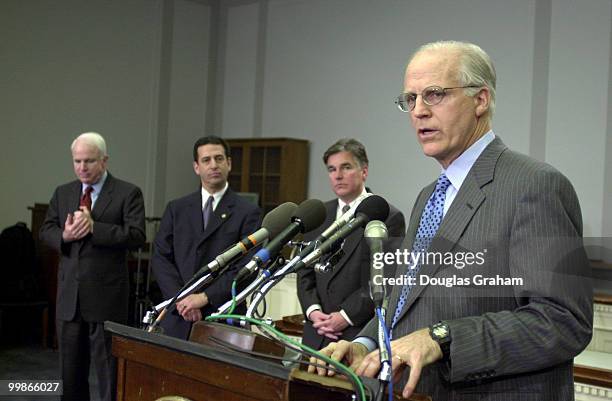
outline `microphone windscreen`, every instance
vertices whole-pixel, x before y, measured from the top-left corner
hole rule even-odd
[[[294,202],[285,202],[275,208],[264,216],[261,226],[269,231],[269,238],[275,238],[291,221],[291,219],[298,207]]]
[[[388,231],[386,225],[382,221],[376,220],[371,220],[366,226],[364,233],[364,238],[369,238],[388,239]]]
[[[376,195],[371,195],[363,200],[355,210],[355,217],[360,213],[362,213],[368,216],[369,220],[376,220],[385,221],[389,214],[389,205],[385,199],[380,196]]]
[[[308,199],[300,204],[292,217],[298,219],[302,222],[302,232],[305,233],[313,230],[319,227],[325,221],[326,213],[326,209],[322,201],[315,199]]]

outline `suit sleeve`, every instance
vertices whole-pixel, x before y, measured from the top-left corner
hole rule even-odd
[[[313,268],[303,268],[297,271],[297,278],[296,282],[298,299],[300,303],[303,314],[305,315],[309,307],[313,305],[322,305],[322,302],[317,292],[316,275],[317,274]],[[304,239],[307,241],[315,239],[306,235]]]
[[[374,307],[370,297],[369,287],[370,273],[369,263],[370,253],[368,248],[365,243],[360,244],[364,247],[364,255],[368,256],[362,260],[366,265],[360,267],[361,277],[361,287],[350,295],[340,304],[340,308],[345,311],[355,326],[360,326],[365,324],[372,316]],[[398,210],[394,210],[393,214],[389,216],[385,223],[388,229],[389,237],[392,241],[403,237],[405,232],[405,220],[403,214]],[[362,239],[363,242],[366,240]]]
[[[154,250],[152,260],[152,269],[164,298],[169,298],[175,295],[178,290],[182,287],[183,283],[180,273],[175,261],[173,240],[174,242],[174,213],[172,202],[167,205],[162,217],[154,242]]]
[[[50,201],[46,216],[39,232],[40,237],[45,244],[62,254],[67,255],[69,251],[69,245],[63,243],[62,237],[63,229],[63,221],[59,215],[59,192],[56,188]],[[65,221],[66,216],[62,217]]]
[[[94,221],[93,232],[91,239],[93,245],[118,248],[136,249],[144,244],[146,239],[145,230],[145,217],[143,196],[141,190],[137,187],[132,187],[130,191],[123,200],[122,209],[122,222],[119,224],[104,222]]]
[[[239,262],[234,263],[221,275],[217,279],[213,284],[204,290],[209,300],[209,304],[216,308],[220,306],[231,298],[231,288],[233,280],[238,271],[246,262],[246,258],[242,258]],[[261,210],[257,207],[252,207],[245,215],[240,231],[239,238],[234,239],[236,243],[245,237],[251,234],[260,228],[262,215]]]
[[[509,269],[512,277],[524,277],[524,285],[513,287],[516,309],[488,313],[448,321],[452,338],[450,362],[444,374],[449,381],[456,382],[486,377],[490,378],[539,370],[570,360],[588,344],[592,330],[592,291],[588,261],[582,245],[582,224],[577,196],[568,180],[556,171],[540,171],[532,177],[525,178],[527,187],[517,204],[507,245],[500,243],[500,248],[505,246],[509,253]]]

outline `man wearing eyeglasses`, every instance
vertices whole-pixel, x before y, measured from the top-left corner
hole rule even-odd
[[[592,291],[587,258],[582,245],[582,223],[578,199],[570,182],[554,168],[508,149],[490,128],[495,102],[496,74],[489,56],[477,45],[459,42],[437,42],[421,46],[411,58],[406,69],[403,94],[395,101],[401,111],[408,113],[424,153],[438,161],[443,170],[437,180],[422,190],[415,203],[403,247],[419,257],[397,267],[397,282],[390,296],[386,324],[392,338],[390,360],[393,377],[399,379],[406,398],[415,391],[431,395],[434,400],[573,400],[573,359],[590,341],[592,330]],[[381,369],[377,343],[377,321],[372,319],[352,343],[344,341],[330,344],[322,352],[353,366],[357,374],[375,377]],[[444,260],[428,257],[440,254]],[[316,368],[321,375],[326,369]],[[466,255],[475,256],[468,261]]]

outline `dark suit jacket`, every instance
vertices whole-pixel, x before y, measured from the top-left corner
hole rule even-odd
[[[63,243],[62,234],[67,214],[78,211],[82,189],[81,181],[76,181],[60,186],[56,189],[50,202],[46,218],[40,230],[40,237],[46,244],[60,252],[61,257],[58,272],[57,319],[69,321],[74,318],[78,301],[82,318],[90,322],[101,322],[108,320],[127,323],[129,282],[126,262],[128,249],[136,249],[145,243],[145,218],[143,197],[140,189],[132,184],[115,178],[109,173],[91,212],[94,222],[93,233],[78,241]]]
[[[344,255],[337,263],[331,272],[325,273],[317,273],[311,268],[302,269],[298,273],[298,295],[304,314],[312,304],[320,304],[323,312],[327,314],[344,310],[355,326],[349,326],[343,331],[342,339],[352,340],[374,314],[374,306],[369,294],[370,264],[370,254],[368,245],[363,238],[364,228],[359,228],[346,238],[343,247]],[[403,214],[390,204],[390,213],[385,223],[388,229],[389,238],[402,239],[405,232],[405,223]],[[316,331],[312,326],[312,322],[306,319],[303,337],[303,343],[316,349],[320,349],[331,341],[325,337],[318,335]],[[316,230],[304,235],[306,241],[313,240],[336,219],[338,200],[334,199],[326,202],[326,222]]]
[[[449,364],[440,362],[424,368],[416,392],[430,394],[435,401],[478,400],[482,401],[537,400],[574,400],[572,360],[590,341],[592,326],[592,291],[588,263],[582,244],[582,223],[578,199],[569,181],[553,167],[507,149],[500,139],[496,138],[477,159],[442,222],[428,251],[445,253],[484,252],[483,263],[457,268],[456,263],[445,265],[433,263],[422,267],[418,272],[417,283],[425,276],[452,280],[456,277],[472,279],[472,284],[458,284],[448,287],[423,283],[412,289],[393,334],[394,339],[442,320],[449,323],[452,339]],[[413,209],[405,243],[407,250],[411,248],[425,204],[435,187],[433,182],[421,192]],[[524,283],[506,286],[476,286],[473,282],[478,274],[491,277],[522,278]],[[387,325],[391,322],[401,288],[398,284],[391,294]],[[377,322],[371,320],[360,334],[375,339]],[[397,275],[404,274],[406,267],[399,266]],[[401,382],[403,387],[407,379],[407,371]]]
[[[155,241],[155,248],[152,263],[152,268],[165,299],[173,297],[184,284],[204,265],[210,262],[227,248],[258,229],[261,222],[261,212],[259,208],[245,200],[228,188],[214,212],[213,220],[208,224],[206,231],[203,231],[201,190],[169,202],[163,215]],[[202,309],[203,316],[209,315],[225,302],[231,298],[231,283],[240,264],[236,263],[204,290],[210,303]],[[185,339],[187,338],[192,324],[184,320],[175,310],[161,322],[165,334]]]

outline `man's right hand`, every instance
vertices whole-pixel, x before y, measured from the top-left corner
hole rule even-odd
[[[81,218],[82,211],[77,211],[74,216],[71,212],[68,214],[64,225],[64,229],[62,233],[62,238],[64,242],[70,242],[78,240],[86,236],[90,231],[90,227],[86,219]]]
[[[332,340],[337,341],[342,334],[342,331],[338,330],[331,330],[326,327],[320,327],[327,325],[325,324],[331,322],[333,315],[324,313],[320,310],[316,309],[309,314],[308,318],[312,321],[313,325],[317,332],[320,336],[324,336]]]
[[[355,371],[358,368],[368,352],[367,348],[362,344],[342,340],[336,343],[331,343],[326,347],[319,351],[320,352],[325,355],[336,361],[343,362]],[[323,367],[315,367],[311,365],[307,368],[309,373],[314,373],[316,369],[317,375],[326,376],[332,376],[336,373]],[[311,357],[309,362],[323,365],[327,365],[325,361],[312,357]]]

